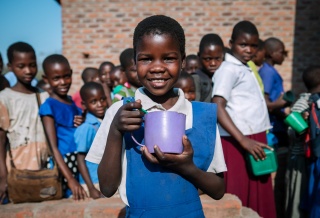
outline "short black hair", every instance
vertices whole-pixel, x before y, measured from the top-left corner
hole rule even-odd
[[[35,51],[31,45],[27,43],[23,42],[17,42],[10,45],[7,51],[7,56],[9,64],[10,63],[12,63],[14,56],[14,52],[32,53],[33,53],[36,59]]]
[[[259,33],[256,27],[252,22],[244,20],[245,21],[241,21],[236,24],[233,29],[231,39],[233,41],[235,41],[241,34],[246,33],[251,35],[255,35],[259,36]]]
[[[302,79],[305,85],[308,90],[309,91],[319,86],[320,86],[320,65],[316,65],[318,66],[311,66],[309,67],[304,71],[302,75]]]
[[[112,69],[115,65],[111,62],[109,61],[104,61],[106,62],[101,63],[99,67],[99,73],[101,73],[103,68],[107,65],[110,65]]]
[[[132,48],[129,48],[125,49],[125,50],[121,52],[119,59],[120,59],[120,64],[125,71],[126,71],[129,66],[132,65],[132,62],[134,58],[134,50]]]
[[[139,42],[143,36],[152,34],[154,35],[158,34],[159,35],[165,34],[169,35],[174,38],[177,42],[178,43],[180,52],[183,58],[185,57],[185,36],[184,31],[180,24],[177,21],[170,17],[162,15],[155,15],[148,17],[141,21],[137,26],[134,31],[133,39],[134,59],[135,60],[137,46],[138,46]]]
[[[190,79],[194,80],[192,75],[186,72],[187,71],[182,71],[180,75],[178,80],[187,79],[192,78]]]
[[[198,60],[198,56],[194,54],[189,54],[191,55],[187,55],[186,58],[186,62],[190,61],[191,60]]]
[[[91,67],[86,67],[82,72],[81,77],[84,83],[88,82],[89,79],[92,75],[97,74],[97,75],[99,74],[99,70],[97,68]]]
[[[81,87],[80,92],[81,99],[84,101],[86,101],[86,100],[89,96],[90,92],[88,91],[95,90],[102,90],[100,91],[104,92],[102,85],[96,82],[88,82],[86,83]]]
[[[68,61],[66,57],[60,54],[53,54],[51,55],[50,55],[44,59],[43,64],[42,63],[44,73],[46,74],[48,73],[48,69],[49,65],[51,65],[55,63],[59,63],[68,65],[70,67],[69,61]]]
[[[272,54],[270,53],[274,52],[278,45],[284,45],[284,43],[279,39],[275,37],[271,37],[267,39],[266,39],[264,43],[265,44],[266,54],[267,55]]]
[[[9,88],[10,86],[9,82],[8,81],[5,77],[6,76],[4,76],[0,74],[0,91],[1,91],[6,88]]]
[[[206,46],[213,45],[222,46],[220,47],[224,48],[224,45],[222,40],[220,36],[216,34],[212,34],[214,33],[210,34],[207,34],[203,36],[200,42],[199,49],[199,53],[202,53]]]

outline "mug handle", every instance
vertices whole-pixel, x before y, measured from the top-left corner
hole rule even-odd
[[[134,137],[132,131],[131,133],[131,137],[134,142],[138,145],[141,146],[146,146],[144,145],[139,143]]]

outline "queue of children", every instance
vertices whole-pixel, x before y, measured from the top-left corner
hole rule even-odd
[[[246,158],[249,153],[257,160],[263,161],[266,157],[264,149],[272,150],[289,146],[287,128],[283,121],[287,114],[284,109],[291,103],[283,99],[284,90],[281,77],[273,65],[281,65],[287,53],[283,42],[275,37],[262,41],[255,25],[248,21],[241,21],[234,26],[229,44],[230,50],[227,54],[222,40],[218,34],[207,34],[200,41],[198,54],[186,56],[184,32],[178,21],[160,14],[143,19],[134,30],[133,47],[125,49],[120,55],[120,65],[116,66],[110,62],[103,62],[98,68],[88,67],[82,71],[83,87],[71,98],[68,94],[72,81],[72,70],[67,58],[62,55],[50,55],[42,62],[44,71],[41,98],[42,105],[38,109],[35,94],[41,91],[32,84],[37,72],[36,58],[33,48],[26,43],[20,42],[11,45],[8,50],[8,66],[18,81],[10,88],[7,80],[1,77],[0,110],[0,202],[7,198],[6,179],[9,168],[6,145],[9,145],[15,165],[21,169],[41,169],[50,161],[45,139],[45,133],[64,182],[64,196],[78,200],[113,196],[118,191],[126,206],[127,215],[131,217],[158,217],[169,216],[204,217],[198,191],[205,193],[215,199],[220,199],[226,191],[239,197],[243,205],[253,209],[262,217],[290,217],[304,209],[304,213],[316,218],[320,213],[317,192],[319,181],[318,154],[316,148],[318,123],[313,123],[311,146],[314,155],[303,167],[306,173],[297,177],[294,172],[293,162],[289,163],[287,192],[275,198],[270,174],[255,177],[247,166]],[[155,153],[151,154],[146,147],[139,147],[131,138],[129,132],[133,132],[141,143],[144,139],[143,115],[158,111],[172,111],[186,114],[186,123],[182,154],[164,154],[158,146],[154,146]],[[299,112],[309,110],[309,121],[313,122],[310,112],[319,117],[318,89],[319,84],[315,78],[320,73],[318,68],[304,72],[304,81],[310,94],[304,96],[305,102],[312,96],[313,105]],[[266,134],[270,132],[275,135],[277,143],[274,148],[268,146]],[[301,179],[300,183],[292,183],[293,178]],[[294,151],[289,153],[291,157],[298,154]],[[285,171],[277,173],[284,178]],[[149,184],[158,184],[156,188]],[[281,187],[285,189],[284,180]]]

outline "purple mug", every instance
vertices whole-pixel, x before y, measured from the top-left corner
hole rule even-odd
[[[153,112],[150,112],[144,115],[144,135],[145,145],[138,143],[131,133],[132,138],[138,145],[147,147],[150,153],[154,153],[154,145],[159,146],[160,150],[165,153],[171,153],[182,154],[183,150],[182,138],[185,133],[186,119],[186,115],[184,114],[172,111],[157,111]]]

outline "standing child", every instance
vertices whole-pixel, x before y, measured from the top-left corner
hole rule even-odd
[[[111,62],[108,61],[101,63],[99,67],[99,73],[100,81],[108,86],[111,91],[113,87],[113,85],[110,78],[110,73],[113,68],[114,68],[114,64]]]
[[[138,78],[136,67],[134,61],[134,52],[132,48],[126,48],[120,55],[120,64],[123,70],[124,71],[129,84],[132,91],[136,91],[137,88],[141,87],[141,84]]]
[[[6,138],[8,138],[14,163],[17,169],[39,170],[44,167],[47,157],[48,152],[44,133],[40,118],[38,115],[38,106],[36,94],[35,93],[39,91],[30,84],[37,73],[37,63],[34,49],[29,44],[22,42],[18,42],[13,44],[9,47],[7,52],[8,58],[8,67],[15,75],[17,82],[13,87],[4,89],[0,94],[0,205],[6,197],[7,181],[7,172],[10,170],[9,157],[6,146]],[[48,98],[48,93],[40,93],[41,102]]]
[[[113,90],[113,95],[114,97],[112,101],[114,103],[121,100],[124,97],[130,97],[134,96],[134,92],[131,88],[131,86],[128,82],[128,80],[122,67],[120,65],[115,67],[114,67],[112,71],[110,73],[110,78],[112,81],[114,87]]]
[[[276,217],[273,191],[271,178],[270,174],[262,176],[254,176],[248,169],[246,162],[246,156],[248,153],[253,155],[256,160],[265,159],[266,155],[263,148],[273,149],[266,145],[266,130],[270,128],[270,124],[265,101],[254,75],[250,68],[247,66],[247,62],[251,60],[257,49],[259,36],[258,31],[253,23],[246,21],[241,21],[234,26],[230,42],[231,51],[232,55],[226,54],[225,60],[215,74],[214,79],[215,83],[213,93],[213,102],[218,104],[218,120],[222,137],[222,144],[227,165],[229,171],[225,173],[226,192],[237,195],[242,202],[243,206],[249,207],[258,212],[259,216],[271,218]]]
[[[194,80],[192,76],[188,73],[184,71],[182,71],[176,84],[175,85],[176,88],[180,88],[184,93],[186,99],[190,101],[194,101],[196,96],[196,93]]]
[[[82,72],[81,76],[83,83],[86,83],[92,81],[96,82],[100,82],[99,72],[97,68],[90,67],[86,67]],[[82,108],[82,103],[81,105],[82,100],[80,96],[80,91],[77,91],[72,97],[72,99],[75,103],[77,107]]]
[[[122,101],[115,103],[108,109],[90,150],[87,156],[88,161],[99,163],[98,174],[101,191],[105,196],[111,197],[119,187],[120,196],[127,206],[126,211],[128,217],[204,217],[197,188],[215,199],[220,199],[224,194],[224,183],[220,173],[226,170],[215,118],[215,105],[196,102],[192,103],[185,99],[182,90],[172,88],[178,79],[185,60],[185,38],[183,30],[179,23],[171,18],[161,15],[156,15],[147,18],[139,23],[134,32],[133,42],[136,65],[139,79],[143,87],[138,89],[135,94],[136,101],[126,104]],[[182,154],[163,154],[157,145],[155,148],[155,156],[151,155],[146,148],[137,146],[130,137],[130,132],[135,131],[135,136],[144,139],[142,123],[144,114],[140,111],[142,107],[150,113],[157,111],[174,111],[186,114],[186,134],[183,138],[184,150]]]
[[[103,89],[102,85],[94,82],[89,82],[84,84],[80,90],[80,94],[83,101],[82,103],[86,114],[86,118],[84,123],[79,126],[76,130],[74,136],[77,147],[77,161],[80,174],[79,180],[81,185],[86,190],[87,195],[95,199],[101,197],[99,185],[97,172],[98,164],[93,163],[85,161],[85,157],[89,150],[101,122],[104,117],[105,111],[107,107],[106,96]]]
[[[55,54],[49,56],[44,60],[43,65],[44,74],[43,79],[50,84],[51,90],[50,97],[41,105],[39,113],[42,119],[56,162],[64,177],[64,181],[70,189],[65,191],[65,197],[69,197],[72,193],[75,200],[83,199],[87,196],[84,190],[77,180],[78,178],[78,170],[76,164],[76,158],[75,154],[76,150],[76,145],[74,139],[74,134],[76,127],[82,123],[81,109],[76,106],[71,97],[67,95],[72,82],[72,72],[68,60],[62,55]]]
[[[194,79],[196,88],[196,100],[204,102],[211,102],[213,86],[212,78],[214,74],[221,64],[223,60],[224,56],[224,47],[223,42],[220,37],[216,34],[207,34],[202,38],[200,42],[198,55],[200,63],[200,69],[197,70],[195,74],[192,75]]]
[[[199,61],[198,56],[194,54],[191,54],[186,56],[186,65],[184,70],[188,73],[190,74],[194,74],[199,68]]]
[[[310,140],[309,144],[311,153],[309,160],[308,169],[308,201],[303,203],[305,204],[299,206],[307,209],[310,218],[316,218],[320,217],[320,197],[319,193],[320,187],[320,66],[312,66],[307,69],[303,74],[303,80],[308,90],[311,95],[309,99],[310,104],[309,113],[309,118],[308,118],[310,130]]]

